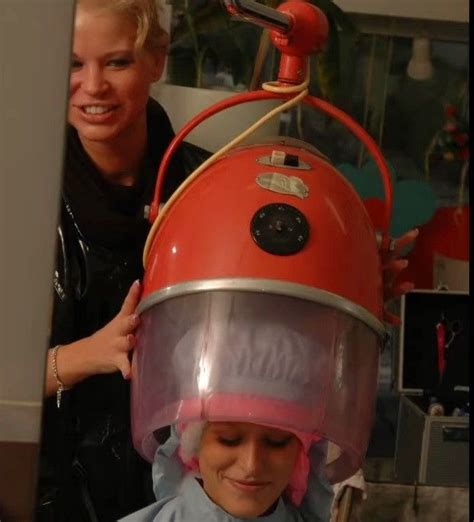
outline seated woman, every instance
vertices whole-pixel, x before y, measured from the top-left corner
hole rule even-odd
[[[325,443],[315,436],[293,430],[289,431],[272,426],[252,423],[251,422],[194,422],[171,430],[171,435],[167,442],[157,450],[153,465],[154,488],[158,502],[123,519],[127,522],[231,522],[243,520],[257,520],[261,522],[296,522],[328,520],[332,491],[328,482],[324,480],[321,464],[325,455]]]

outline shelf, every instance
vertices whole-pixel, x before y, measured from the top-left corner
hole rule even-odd
[[[346,12],[357,14],[397,17],[425,20],[435,20],[445,22],[469,23],[469,0],[399,0],[395,2],[392,0],[335,0],[335,3]]]

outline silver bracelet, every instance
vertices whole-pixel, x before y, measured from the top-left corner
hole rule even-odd
[[[59,348],[63,345],[57,345],[53,348],[52,357],[52,364],[53,374],[55,378],[57,385],[56,398],[57,408],[60,408],[62,392],[65,390],[64,384],[59,377],[57,367],[57,355]]]

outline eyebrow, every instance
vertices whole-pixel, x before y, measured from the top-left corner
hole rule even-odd
[[[238,428],[231,422],[219,422],[219,424],[218,425],[214,424],[211,426],[211,429],[214,433],[227,432],[230,430],[235,431],[237,431]]]
[[[220,422],[218,424],[214,423],[212,426],[217,429],[222,428],[235,427],[233,422],[218,421]]]
[[[102,58],[107,59],[109,59],[118,55],[127,55],[134,56],[134,50],[130,49],[118,49],[107,53],[102,56]],[[80,56],[73,52],[72,55],[73,58],[80,58]]]

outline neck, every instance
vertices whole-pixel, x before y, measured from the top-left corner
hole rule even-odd
[[[133,186],[136,180],[146,151],[147,143],[147,138],[146,115],[144,114],[140,121],[126,132],[110,140],[104,141],[97,141],[89,140],[79,134],[79,138],[84,149],[104,178],[112,184],[128,186]]]

